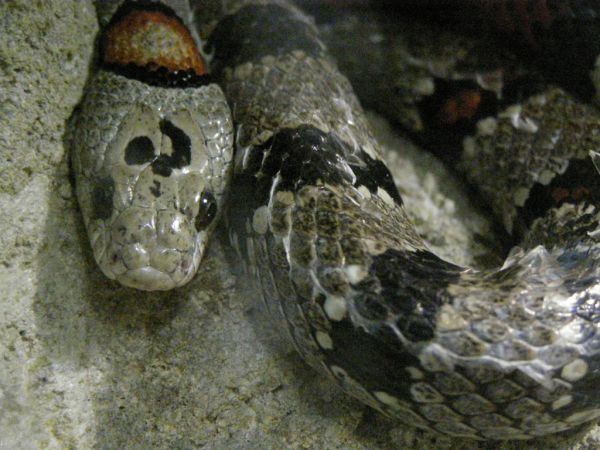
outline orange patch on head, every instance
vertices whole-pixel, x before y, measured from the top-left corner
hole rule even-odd
[[[481,95],[479,91],[475,90],[464,90],[459,92],[455,95],[447,99],[440,109],[438,116],[441,123],[450,125],[455,123],[461,119],[470,119],[475,116],[481,100]]]
[[[187,28],[175,15],[167,10],[151,9],[144,9],[140,7],[131,9],[121,14],[117,12],[114,21],[109,24],[104,32],[102,40],[102,59],[104,63],[124,66],[131,64],[153,70],[163,67],[170,71],[183,71],[192,70],[198,75],[204,75],[206,71],[196,45]]]

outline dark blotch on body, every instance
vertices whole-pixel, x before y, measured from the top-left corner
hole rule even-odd
[[[431,253],[423,251],[403,251],[390,249],[380,255],[373,257],[373,261],[369,269],[369,276],[352,287],[357,291],[356,306],[361,315],[372,320],[380,320],[384,317],[396,316],[396,324],[402,333],[412,341],[428,340],[434,337],[437,313],[440,306],[450,299],[446,291],[448,286],[456,283],[460,276],[460,268],[439,258]]]
[[[324,183],[338,184],[351,183],[352,179],[351,174],[344,171],[341,163],[344,152],[343,143],[333,134],[327,134],[311,126],[303,126],[293,129],[283,129],[262,144],[250,149],[249,160],[253,161],[246,171],[237,175],[233,183],[234,189],[230,199],[237,204],[238,199],[240,211],[249,210],[249,214],[253,214],[256,208],[268,202],[274,177],[279,176],[278,190],[286,190],[296,192],[304,185],[315,185],[319,182]],[[235,187],[244,187],[239,189]]]
[[[304,185],[316,185],[320,181],[321,183],[344,184],[352,181],[352,175],[344,171],[343,162],[345,151],[344,144],[334,133],[327,134],[318,129],[311,126],[303,126],[293,129],[284,129],[256,149],[266,155],[261,170],[266,177],[270,188],[270,178],[279,173],[281,178],[279,188],[283,190],[296,191]]]
[[[249,162],[244,172],[236,174],[233,180],[229,203],[232,212],[228,215],[231,227],[241,235],[245,235],[247,221],[252,219],[252,215],[257,208],[268,203],[274,180],[278,176],[277,191],[288,191],[296,193],[305,185],[314,186],[326,184],[335,185],[351,185],[356,177],[358,183],[363,184],[376,191],[378,186],[383,187],[399,204],[401,201],[388,170],[381,162],[370,158],[364,151],[359,150],[358,155],[364,157],[364,161],[353,162],[352,170],[358,172],[353,175],[348,169],[345,157],[356,152],[333,133],[326,133],[312,126],[307,125],[296,128],[288,128],[282,129],[262,144],[248,150],[250,153],[247,158]],[[243,239],[240,246],[244,246]]]
[[[355,186],[365,185],[374,195],[379,187],[385,190],[398,205],[402,205],[403,201],[396,187],[392,176],[389,170],[384,163],[380,160],[372,158],[365,152],[361,149],[360,154],[363,164],[350,164],[353,171],[356,176]]]
[[[420,367],[418,359],[401,346],[398,339],[390,328],[384,325],[380,327],[374,326],[367,332],[362,328],[357,327],[347,319],[339,322],[331,321],[331,328],[328,333],[333,343],[333,350],[324,352],[327,365],[341,367],[351,379],[357,381],[362,386],[369,391],[373,390],[382,391],[400,398],[411,398],[410,389],[412,382],[409,377],[403,375],[407,366]]]

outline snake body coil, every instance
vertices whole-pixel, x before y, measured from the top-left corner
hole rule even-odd
[[[360,106],[347,79],[338,72],[309,18],[284,1],[192,1],[196,21],[212,58],[212,79],[218,80],[232,112],[236,150],[226,216],[233,246],[243,255],[247,271],[255,277],[270,314],[281,325],[305,361],[335,380],[345,391],[378,410],[407,424],[446,434],[479,439],[526,439],[569,429],[600,417],[600,397],[597,390],[600,343],[597,324],[600,310],[598,212],[592,204],[565,204],[548,211],[531,236],[544,236],[554,227],[570,231],[513,253],[499,270],[474,271],[446,262],[429,251],[408,220],[390,173],[383,163]],[[74,127],[74,164],[81,207],[97,260],[107,275],[139,288],[162,289],[182,284],[194,274],[183,270],[199,263],[190,247],[199,247],[214,223],[202,200],[209,195],[219,213],[230,155],[231,125],[220,90],[188,66],[189,55],[175,61],[165,74],[140,56],[133,62],[145,69],[132,72],[116,57],[108,61],[105,45],[104,66],[91,82]],[[504,170],[514,176],[532,169],[550,179],[565,170],[557,158],[574,158],[593,168],[585,147],[579,153],[539,158],[529,166]],[[154,4],[131,2],[107,27],[113,31],[126,21],[140,27],[128,14],[149,10],[168,16],[167,12]],[[469,143],[471,160],[493,161],[490,135],[485,129]],[[181,242],[174,231],[189,226],[199,233]],[[142,35],[168,35],[180,25],[170,24]],[[499,170],[497,164],[483,165],[482,180]],[[165,46],[162,37],[155,46],[162,57]],[[177,37],[177,45],[190,46],[188,38]],[[149,22],[165,24],[164,16]]]

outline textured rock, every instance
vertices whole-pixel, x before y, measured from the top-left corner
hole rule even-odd
[[[0,225],[0,355],[0,448],[319,448],[338,449],[445,448],[479,449],[479,443],[454,441],[401,428],[341,394],[329,381],[316,376],[275,333],[243,276],[235,271],[234,257],[222,232],[216,237],[198,276],[187,287],[169,293],[145,294],[120,287],[105,279],[94,265],[68,175],[68,154],[62,142],[66,124],[81,95],[91,61],[97,23],[90,1],[8,1],[0,2]],[[464,264],[477,259],[487,251],[481,244],[467,245],[477,234],[489,235],[489,224],[463,201],[465,196],[435,160],[401,144],[381,119],[373,118],[383,140],[389,147],[402,147],[406,152],[388,154],[421,232],[445,255]],[[586,437],[550,438],[539,443],[539,447],[598,448],[599,442],[592,433]],[[528,448],[522,445],[505,443],[496,448]]]

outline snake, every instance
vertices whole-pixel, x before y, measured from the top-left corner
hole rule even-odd
[[[107,278],[140,290],[169,290],[183,285],[194,277],[213,229],[222,219],[249,277],[256,283],[268,314],[306,362],[361,402],[404,424],[445,435],[482,440],[527,439],[574,429],[600,418],[600,332],[600,214],[594,193],[600,155],[595,151],[594,106],[580,102],[566,89],[555,87],[515,104],[498,94],[498,79],[466,68],[464,47],[450,53],[450,64],[435,65],[411,55],[406,41],[392,96],[389,77],[370,78],[371,60],[362,60],[355,78],[368,77],[361,100],[367,105],[377,89],[384,89],[385,106],[416,135],[426,136],[426,120],[406,105],[421,104],[456,73],[462,74],[458,96],[448,97],[442,118],[454,123],[490,97],[499,102],[494,113],[486,109],[449,157],[496,210],[508,231],[520,230],[524,237],[500,267],[478,270],[449,262],[432,253],[414,228],[349,79],[339,71],[312,18],[287,0],[126,1],[97,2],[102,30],[98,60],[69,128],[72,164],[79,203],[95,260]],[[366,50],[369,58],[388,59],[379,49]],[[528,199],[548,199],[541,211]],[[368,56],[357,49],[346,62]],[[412,76],[418,80],[411,90],[402,84]],[[564,124],[574,117],[581,126],[569,128]],[[397,32],[415,27],[410,18]],[[572,2],[556,3],[568,13]],[[545,2],[533,2],[546,14]],[[366,41],[367,48],[383,39]]]

